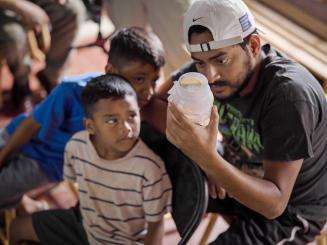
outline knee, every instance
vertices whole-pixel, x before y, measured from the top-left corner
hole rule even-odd
[[[9,54],[10,53],[19,52],[23,52],[27,49],[26,32],[22,25],[21,25],[17,23],[12,23],[8,24],[3,27],[4,35],[6,40],[4,43],[5,47]]]
[[[64,6],[66,14],[66,16],[69,16],[69,18],[72,22],[77,29],[85,19],[86,17],[86,10],[85,6],[81,0],[69,0]]]

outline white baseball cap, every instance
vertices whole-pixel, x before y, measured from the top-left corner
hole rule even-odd
[[[242,0],[197,0],[189,8],[184,17],[183,29],[184,33],[184,41],[189,52],[202,52],[234,45],[243,42],[243,39],[256,30],[254,18],[252,14]],[[189,29],[195,25],[199,25],[209,29],[212,35],[214,40],[209,42],[193,45],[189,44]]]

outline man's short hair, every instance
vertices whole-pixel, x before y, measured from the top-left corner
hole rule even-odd
[[[94,106],[99,100],[104,99],[110,99],[114,100],[123,98],[126,96],[133,96],[136,100],[137,96],[136,93],[130,84],[126,80],[126,79],[118,75],[107,74],[91,79],[83,90],[82,93],[82,102],[86,118],[91,118],[94,111]]]
[[[152,65],[156,70],[164,66],[165,62],[163,45],[157,35],[150,31],[147,31],[141,28],[137,27],[132,27],[130,28],[125,28],[118,31],[112,38],[110,45],[109,55],[108,62],[117,68],[122,67],[126,64],[131,61],[140,61]]]

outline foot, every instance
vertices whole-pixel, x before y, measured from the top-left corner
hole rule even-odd
[[[46,90],[47,94],[49,94],[53,88],[57,85],[57,82],[53,81],[52,81],[48,78],[49,77],[45,75],[42,70],[40,71],[36,74],[36,76],[38,79],[43,88]]]

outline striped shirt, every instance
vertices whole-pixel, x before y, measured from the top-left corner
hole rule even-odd
[[[147,222],[157,222],[161,220],[165,214],[171,210],[172,187],[163,162],[158,156],[154,153],[140,140],[128,154],[122,158],[110,161],[100,158],[91,142],[87,131],[81,131],[73,136],[66,146],[64,168],[64,178],[69,181],[77,182],[79,187],[79,196],[80,208],[83,219],[83,225],[86,231],[90,244],[137,244],[142,243],[146,234]]]

